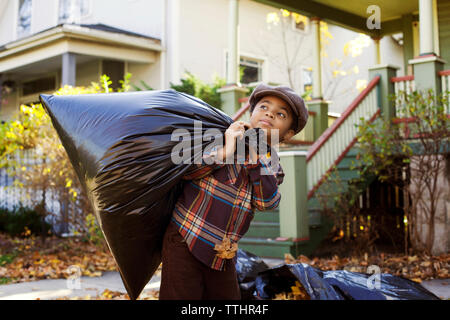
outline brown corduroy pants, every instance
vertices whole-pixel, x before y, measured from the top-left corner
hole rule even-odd
[[[173,222],[170,222],[163,238],[161,283],[159,297],[160,300],[241,300],[240,292],[235,265],[235,258],[227,261],[224,271],[215,270],[207,266],[193,256],[189,250],[186,243]]]

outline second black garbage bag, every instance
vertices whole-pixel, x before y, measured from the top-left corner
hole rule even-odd
[[[49,115],[82,185],[89,197],[95,215],[117,264],[124,284],[131,299],[136,299],[150,279],[161,262],[162,238],[176,201],[182,190],[183,183],[182,176],[192,166],[201,161],[202,154],[219,136],[223,134],[233,121],[230,117],[221,111],[192,96],[171,89],[165,90],[75,95],[40,95],[41,104]],[[189,164],[173,162],[172,153],[179,149],[181,140],[189,145],[182,146],[191,153],[180,153]]]

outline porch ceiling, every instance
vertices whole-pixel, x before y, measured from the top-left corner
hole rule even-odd
[[[310,17],[315,16],[322,18],[325,21],[357,32],[361,32],[369,35],[376,36],[387,34],[391,34],[402,31],[402,24],[401,17],[405,15],[413,15],[414,19],[417,19],[418,9],[418,1],[396,0],[377,0],[376,3],[372,0],[348,0],[344,1],[328,0],[253,0],[264,4],[297,12]],[[375,4],[380,8],[381,22],[381,30],[372,30],[368,29],[366,23],[367,19],[370,15],[367,11],[368,6]]]

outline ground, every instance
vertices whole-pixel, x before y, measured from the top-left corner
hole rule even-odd
[[[98,299],[102,300],[119,299],[129,299],[112,256],[107,248],[84,241],[78,238],[59,238],[55,237],[47,238],[43,244],[40,239],[32,236],[24,238],[12,238],[0,232],[0,299]],[[274,266],[281,263],[305,263],[322,270],[346,270],[356,272],[366,272],[369,265],[378,265],[382,272],[404,277],[420,283],[439,296],[445,299],[450,299],[449,277],[450,254],[438,256],[414,255],[405,255],[397,253],[382,253],[353,256],[311,257],[301,256],[295,258],[287,254],[285,260],[265,259],[269,266]],[[160,273],[161,269],[159,268],[139,298],[143,300],[158,299]],[[78,273],[80,281],[77,287],[68,283]]]

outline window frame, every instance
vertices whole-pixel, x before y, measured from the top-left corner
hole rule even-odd
[[[29,0],[31,3],[30,24],[29,33],[21,35],[19,35],[19,24],[18,26],[20,19],[20,0],[16,0],[15,3],[15,9],[14,7],[15,13],[15,22],[13,30],[14,34],[14,35],[13,39],[17,40],[25,38],[33,34],[34,33],[33,14],[34,9],[35,1],[31,0]]]
[[[312,67],[305,65],[301,65],[301,71],[302,69],[301,78],[301,84],[302,94],[306,92],[305,85],[305,75],[304,77],[305,71],[310,71],[311,75],[310,77],[311,79],[311,90],[313,89],[314,83],[314,71]]]
[[[84,0],[87,1],[87,13],[83,14],[81,12],[80,16],[80,20],[84,19],[92,15],[92,0]],[[56,17],[57,25],[66,23],[68,22],[62,22],[60,16],[61,4],[63,0],[57,0],[57,6]],[[80,2],[80,1],[84,1],[82,0],[76,0]]]
[[[239,55],[239,67],[241,64],[241,59],[255,60],[262,64],[261,65],[260,71],[261,70],[260,80],[256,82],[251,82],[247,84],[242,83],[243,86],[254,86],[264,82],[267,82],[268,74],[268,59],[266,56],[256,55],[251,53],[245,52],[240,52]],[[223,52],[224,62],[223,73],[223,77],[226,79],[228,71],[228,57],[229,51],[226,47]],[[239,81],[240,83],[240,78]]]

